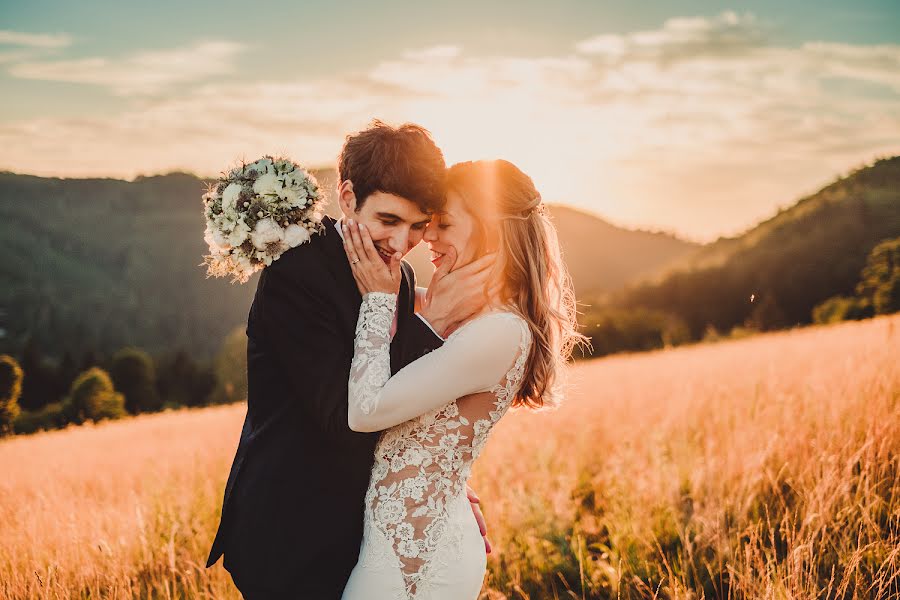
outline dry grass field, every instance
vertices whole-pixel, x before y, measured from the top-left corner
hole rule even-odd
[[[473,485],[481,495],[495,547],[484,589],[484,599],[621,598],[900,599],[900,316],[637,355],[618,356],[579,364],[573,369],[571,397],[562,409],[537,415],[519,411],[501,422],[476,469]],[[220,564],[207,571],[203,564],[216,525],[221,494],[244,412],[243,405],[162,414],[0,441],[0,598],[238,598]]]

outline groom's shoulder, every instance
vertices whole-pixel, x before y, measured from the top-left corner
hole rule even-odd
[[[264,270],[268,278],[274,277],[285,278],[292,280],[307,280],[311,282],[322,281],[324,276],[329,270],[330,255],[325,250],[326,244],[334,242],[326,237],[337,234],[332,228],[327,227],[322,231],[313,235],[309,241],[286,251],[276,260]]]

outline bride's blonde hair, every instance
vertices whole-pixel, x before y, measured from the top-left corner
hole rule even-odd
[[[539,194],[530,177],[506,160],[487,160],[457,163],[448,170],[447,190],[460,196],[467,211],[477,223],[473,238],[476,257],[491,251],[498,252],[494,272],[499,275],[499,296],[502,303],[516,312],[527,322],[533,340],[519,392],[511,405],[538,408],[557,404],[561,396],[563,371],[575,344],[585,339],[577,330],[575,297],[570,277],[562,260],[556,230],[546,213]]]

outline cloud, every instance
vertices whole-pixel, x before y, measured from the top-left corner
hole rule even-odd
[[[579,42],[576,47],[579,52],[616,61],[645,60],[663,60],[667,62],[710,56],[719,57],[742,53],[759,46],[765,42],[765,32],[753,14],[740,15],[729,11],[712,18],[701,17],[673,18],[665,21],[661,29],[635,32],[623,35],[608,34],[596,36]]]
[[[245,48],[240,44],[227,41],[202,41],[183,48],[142,52],[120,59],[113,59],[97,57],[69,60],[22,62],[9,67],[9,73],[17,78],[90,84],[107,87],[114,93],[120,95],[135,95],[156,93],[175,84],[187,82],[232,72],[235,56]]]
[[[0,64],[24,61],[34,56],[33,51],[27,50],[12,50],[8,51],[0,52]]]
[[[408,51],[403,54],[404,58],[410,60],[418,60],[427,61],[435,59],[451,59],[459,56],[462,52],[462,47],[451,45],[445,45],[441,46],[435,46],[423,49],[419,49]]]
[[[9,30],[0,30],[0,44],[23,46],[37,48],[62,48],[72,45],[72,37],[68,34],[63,33],[49,34],[37,34],[11,31]]]
[[[700,240],[744,229],[801,195],[879,154],[900,153],[900,45],[856,45],[815,42],[785,47],[769,42],[765,25],[753,16],[724,13],[718,16],[669,19],[656,30],[593,37],[573,44],[570,52],[538,57],[472,55],[455,45],[413,49],[360,71],[324,77],[273,81],[213,81],[176,92],[169,90],[187,77],[180,59],[198,53],[185,49],[139,58],[54,69],[57,76],[67,72],[123,93],[168,92],[129,98],[130,108],[122,113],[78,118],[45,118],[0,124],[0,167],[33,173],[81,175],[130,175],[186,168],[212,175],[243,155],[252,158],[265,152],[286,152],[311,165],[333,162],[345,135],[376,117],[396,122],[415,121],[430,128],[450,161],[503,155],[531,173],[545,198],[589,207],[622,224],[672,229]],[[213,53],[190,77],[229,67],[227,53]],[[137,67],[144,75],[129,75],[129,67]]]

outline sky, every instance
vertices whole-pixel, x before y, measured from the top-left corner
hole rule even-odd
[[[179,170],[213,176],[238,161],[281,152],[310,167],[333,166],[345,135],[377,118],[394,123],[413,121],[430,129],[449,162],[504,157],[531,175],[546,201],[566,203],[592,211],[618,225],[671,232],[696,242],[737,234],[840,176],[883,156],[900,154],[900,4],[896,0],[715,2],[650,0],[639,3],[567,0],[502,2],[459,0],[447,4],[389,0],[378,2],[170,2],[0,0],[0,170],[59,177],[132,177]]]

